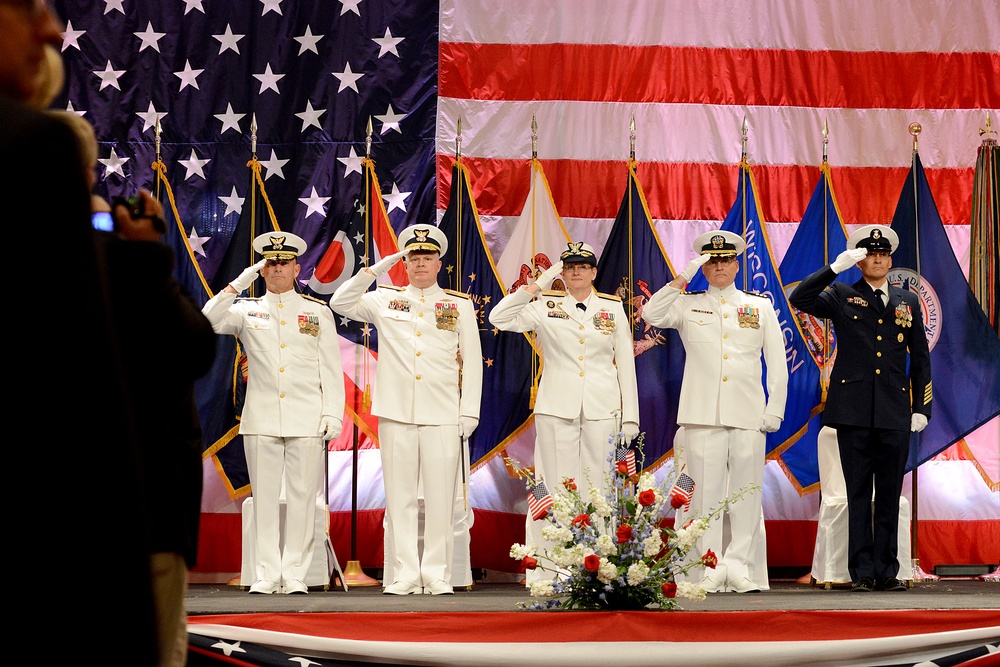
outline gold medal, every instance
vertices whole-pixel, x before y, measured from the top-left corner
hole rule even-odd
[[[311,313],[298,314],[298,323],[300,333],[317,337],[319,333],[319,316]]]
[[[441,302],[435,304],[435,316],[437,328],[442,330],[457,331],[458,309],[458,304],[453,302]]]

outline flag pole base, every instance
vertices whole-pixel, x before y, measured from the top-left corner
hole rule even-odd
[[[358,560],[352,560],[347,562],[346,566],[343,573],[345,583],[349,586],[379,586],[378,580],[371,578],[364,573]]]
[[[934,582],[939,581],[940,577],[936,575],[924,572],[919,564],[919,559],[912,559],[912,574],[911,578],[914,583],[925,582]]]

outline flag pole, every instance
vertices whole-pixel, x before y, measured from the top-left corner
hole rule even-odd
[[[529,188],[531,195],[531,256],[528,260],[532,271],[532,277],[537,278],[540,272],[535,261],[536,252],[535,245],[535,201],[537,193],[534,187],[535,181],[535,174],[537,167],[537,135],[538,127],[536,117],[533,113],[531,124],[531,166]],[[538,360],[537,347],[535,343],[537,336],[537,332],[530,332],[528,335],[532,342],[531,371],[531,384],[529,398],[529,410],[533,410],[538,390]]]
[[[350,558],[343,570],[343,578],[346,591],[348,586],[359,586],[363,587],[379,585],[379,581],[365,574],[357,557],[357,502],[359,443],[359,427],[356,420],[353,425],[352,442],[351,532]],[[366,126],[365,157],[362,162],[365,174],[363,182],[365,218],[364,223],[364,267],[369,266],[370,188],[370,175],[372,132],[372,122],[370,116]],[[362,331],[363,350],[355,345],[355,368],[362,366],[362,381],[363,389],[360,400],[360,405],[356,404],[358,393],[354,391],[355,401],[354,409],[358,415],[365,413],[370,405],[370,387],[368,383],[368,366],[370,338],[369,329],[365,325]]]
[[[830,264],[829,235],[829,170],[828,155],[829,133],[827,121],[825,119],[822,130],[823,139],[822,144],[823,150],[821,171],[824,183],[823,194],[824,198],[823,213],[823,264]],[[823,338],[822,345],[822,366],[820,376],[821,403],[825,405],[829,384],[829,370],[830,350],[829,341],[831,324],[829,318],[823,318],[822,334]]]
[[[740,179],[743,180],[741,209],[742,213],[742,231],[741,236],[746,242],[747,214],[746,208],[747,192],[747,172],[749,168],[747,157],[748,132],[749,128],[747,117],[744,115],[742,127],[741,157],[740,170]],[[749,269],[746,259],[746,255],[743,255],[743,268],[742,272],[744,292],[748,289],[748,275]]]
[[[626,312],[631,327],[635,327],[636,323],[634,319],[633,287],[635,283],[634,271],[633,234],[634,214],[632,206],[633,200],[632,192],[635,185],[632,175],[637,166],[635,158],[636,126],[633,112],[630,119],[629,134],[630,145],[629,168],[627,188],[628,206],[628,256],[627,261],[628,283],[623,296]]]
[[[912,569],[911,578],[913,582],[931,582],[939,580],[938,576],[923,571],[919,564],[918,539],[918,465],[913,468],[911,479],[911,559]],[[920,236],[919,203],[918,187],[916,175],[916,162],[918,154],[918,136],[922,130],[922,126],[918,122],[913,122],[908,126],[908,131],[913,138],[913,144],[911,162],[911,174],[913,174],[914,221],[916,292],[919,297],[921,280],[920,263]],[[914,437],[919,441],[921,436],[918,432]]]
[[[457,121],[456,138],[456,176],[459,180],[456,186],[456,232],[455,239],[456,273],[455,277],[456,291],[462,292],[462,277],[464,273],[462,265],[462,245],[463,241],[462,216],[462,189],[464,185],[464,174],[462,164],[461,148],[462,136],[462,120],[460,116]],[[466,477],[465,437],[459,433],[460,468],[462,484],[463,504],[463,511],[468,513],[468,481]],[[460,365],[459,388],[461,394],[462,384],[461,363]]]

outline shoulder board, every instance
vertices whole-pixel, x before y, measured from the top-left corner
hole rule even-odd
[[[708,290],[702,290],[698,291],[682,291],[682,294],[689,295],[693,295],[702,294],[706,292]]]
[[[261,297],[237,297],[236,301],[252,301],[254,302],[263,300],[263,296],[259,296]]]
[[[542,291],[541,295],[547,297],[551,296],[552,297],[565,297],[568,293],[564,291],[552,290]]]
[[[328,305],[328,303],[318,298],[305,294],[300,294],[304,299],[318,303],[324,305]]]
[[[468,294],[461,292],[449,289],[444,289],[443,291],[450,295],[458,297],[465,299],[469,299],[470,298]]]
[[[619,302],[623,300],[617,295],[608,294],[597,292],[594,293],[600,298]]]
[[[404,291],[406,287],[387,284],[379,284],[378,287],[380,289],[387,289],[397,291]]]
[[[759,292],[746,290],[739,290],[742,292],[749,295],[760,297],[762,296]]]

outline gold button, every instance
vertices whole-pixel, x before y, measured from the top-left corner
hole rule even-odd
[[[728,380],[728,379],[725,375],[722,379],[723,382],[727,382]]]
[[[418,337],[422,336],[422,332],[418,331],[416,333],[417,338]]]
[[[582,326],[581,324],[579,327],[580,330],[583,330],[584,328],[583,324]]]
[[[279,309],[283,308],[283,304],[279,303],[278,306]]]
[[[876,355],[877,357],[881,357],[882,355],[882,353],[881,352],[877,352]]]
[[[283,343],[281,343],[280,346],[280,348],[284,349],[287,346]]]
[[[283,373],[285,369],[282,366],[280,369],[279,367],[279,372],[282,372]]]
[[[583,359],[584,361],[584,357],[585,356],[581,355],[577,358],[582,361]]]
[[[728,314],[724,314],[723,317],[724,319],[728,318]]]
[[[721,298],[720,301],[721,304],[725,304],[726,302],[725,298]]]
[[[879,375],[880,373],[880,369],[876,369],[875,371],[876,375]]]
[[[723,337],[723,339],[727,339],[728,338],[728,334],[724,334]]]
[[[424,298],[420,298],[420,302],[423,303],[425,302],[425,299]]]
[[[728,354],[724,354],[723,357],[725,359],[729,359]]]
[[[881,341],[883,336],[879,335],[877,336],[877,340]]]
[[[424,315],[423,311],[422,313],[421,311],[418,315],[419,317],[423,317]]]
[[[584,344],[584,339],[580,339],[579,342],[580,344]]]
[[[417,357],[421,356],[422,353],[419,351],[417,351],[416,354]]]
[[[419,381],[421,379],[421,375],[417,374],[419,375],[416,375],[415,379]]]
[[[855,319],[858,319],[857,315],[855,315],[854,314],[853,319],[857,320]]]
[[[286,323],[283,319],[280,323],[283,327]]]
[[[842,384],[846,383],[846,380],[842,379],[841,382]]]
[[[285,396],[285,394],[283,393],[279,393],[279,398],[284,398]]]
[[[259,325],[255,323],[254,326],[255,329],[258,329],[259,327]]]
[[[584,372],[580,372],[579,374],[581,378],[582,377],[584,376]]]
[[[883,321],[880,317],[878,320],[878,324],[882,324],[883,322]]]

